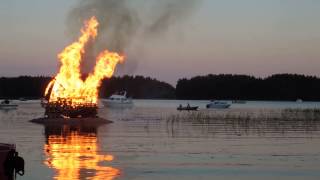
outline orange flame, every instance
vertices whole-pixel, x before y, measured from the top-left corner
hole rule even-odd
[[[69,101],[70,105],[75,107],[80,104],[97,104],[98,98],[98,89],[100,85],[103,78],[110,78],[113,74],[115,70],[117,64],[123,61],[124,57],[116,53],[106,50],[102,52],[97,56],[96,60],[96,64],[93,73],[90,74],[84,82],[81,78],[80,66],[83,55],[85,52],[85,46],[89,41],[90,39],[94,39],[98,34],[97,28],[99,24],[95,17],[91,17],[88,22],[86,20],[84,28],[80,30],[82,34],[78,40],[65,48],[58,56],[59,60],[60,58],[61,66],[59,72],[54,79],[48,85],[45,92],[45,96],[49,96],[49,102],[56,102],[62,99]],[[50,89],[52,89],[51,94],[49,94]]]

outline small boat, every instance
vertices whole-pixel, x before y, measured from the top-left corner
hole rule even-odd
[[[21,176],[24,175],[24,159],[18,155],[18,153],[14,144],[10,144],[0,143],[0,179],[2,180],[17,179],[13,177],[17,176],[15,175],[17,174]],[[7,168],[13,168],[12,171]]]
[[[0,109],[4,109],[8,110],[13,109],[15,109],[19,106],[16,104],[12,104],[11,101],[10,101],[6,99],[6,100],[1,101],[0,105]]]
[[[7,160],[8,155],[10,151],[15,151],[15,146],[12,144],[10,144],[0,143],[0,179],[2,180],[2,179],[6,180],[9,179],[5,172],[5,163]]]
[[[180,111],[197,111],[199,107],[197,106],[190,106],[188,105],[184,107],[181,105],[177,107],[177,110]]]
[[[227,102],[223,101],[212,100],[209,104],[208,104],[205,106],[209,109],[226,109],[230,107],[232,105]]]
[[[23,98],[19,98],[19,101],[29,101],[27,99]]]
[[[304,101],[301,99],[297,99],[296,102],[298,103],[302,103]]]
[[[125,91],[111,95],[108,99],[104,100],[102,100],[103,105],[106,107],[131,107],[133,106],[133,102],[132,99],[127,97],[127,92]]]
[[[232,103],[235,104],[246,104],[247,102],[243,100],[233,100]]]

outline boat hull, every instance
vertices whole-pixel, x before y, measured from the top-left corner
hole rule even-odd
[[[12,104],[0,104],[0,109],[6,110],[17,109],[18,107],[18,105]]]
[[[8,144],[0,143],[0,179],[3,180],[7,180],[12,179],[5,175],[5,173],[4,164],[6,159],[9,152],[9,151],[14,150],[15,152],[15,146],[12,144]]]
[[[207,106],[207,109],[226,109],[230,107],[232,105],[228,104],[207,104],[206,108]]]
[[[235,100],[231,102],[234,104],[246,104],[247,102],[243,100]]]
[[[119,107],[122,108],[120,107],[129,108],[134,106],[132,105],[134,105],[132,101],[129,101],[119,102],[107,100],[103,100],[102,102],[105,107],[115,107],[115,108]]]
[[[177,110],[180,111],[197,111],[199,107],[198,106],[196,107],[178,107]]]

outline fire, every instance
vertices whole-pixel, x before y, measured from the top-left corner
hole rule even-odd
[[[90,40],[94,40],[98,33],[97,29],[99,24],[95,17],[91,17],[88,21],[86,21],[84,26],[81,30],[82,34],[77,41],[68,46],[58,55],[61,65],[59,72],[55,77],[48,85],[45,92],[45,96],[48,97],[49,95],[49,102],[58,102],[62,100],[66,102],[73,107],[77,107],[78,105],[89,104],[97,104],[98,98],[98,89],[100,85],[103,78],[110,78],[113,74],[115,70],[117,64],[123,61],[125,58],[117,53],[105,50],[98,55],[96,59],[96,64],[94,69],[85,80],[81,80],[81,71],[80,66],[82,58],[85,53],[85,46]]]

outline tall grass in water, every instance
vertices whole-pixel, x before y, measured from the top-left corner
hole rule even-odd
[[[284,109],[281,114],[283,119],[296,120],[308,120],[319,121],[320,119],[320,109],[315,108],[313,109]]]
[[[191,127],[186,124],[201,125],[208,127],[206,128],[211,128],[211,132],[231,132],[234,134],[241,134],[239,135],[254,133],[254,134],[277,133],[279,134],[291,132],[302,132],[311,133],[320,130],[320,109],[272,109],[240,110],[236,110],[232,109],[227,111],[221,111],[219,110],[211,111],[185,112],[172,114],[166,117],[167,125],[173,128],[181,126],[186,128]]]
[[[295,120],[299,121],[303,120],[320,121],[320,109],[293,109],[287,108],[289,109],[275,110],[264,109],[252,111],[244,111],[246,110],[240,111],[202,111],[192,112],[180,113],[172,114],[166,117],[167,121],[179,121],[200,122],[209,122],[213,120],[241,120],[245,121],[254,120],[283,120],[290,121]]]

